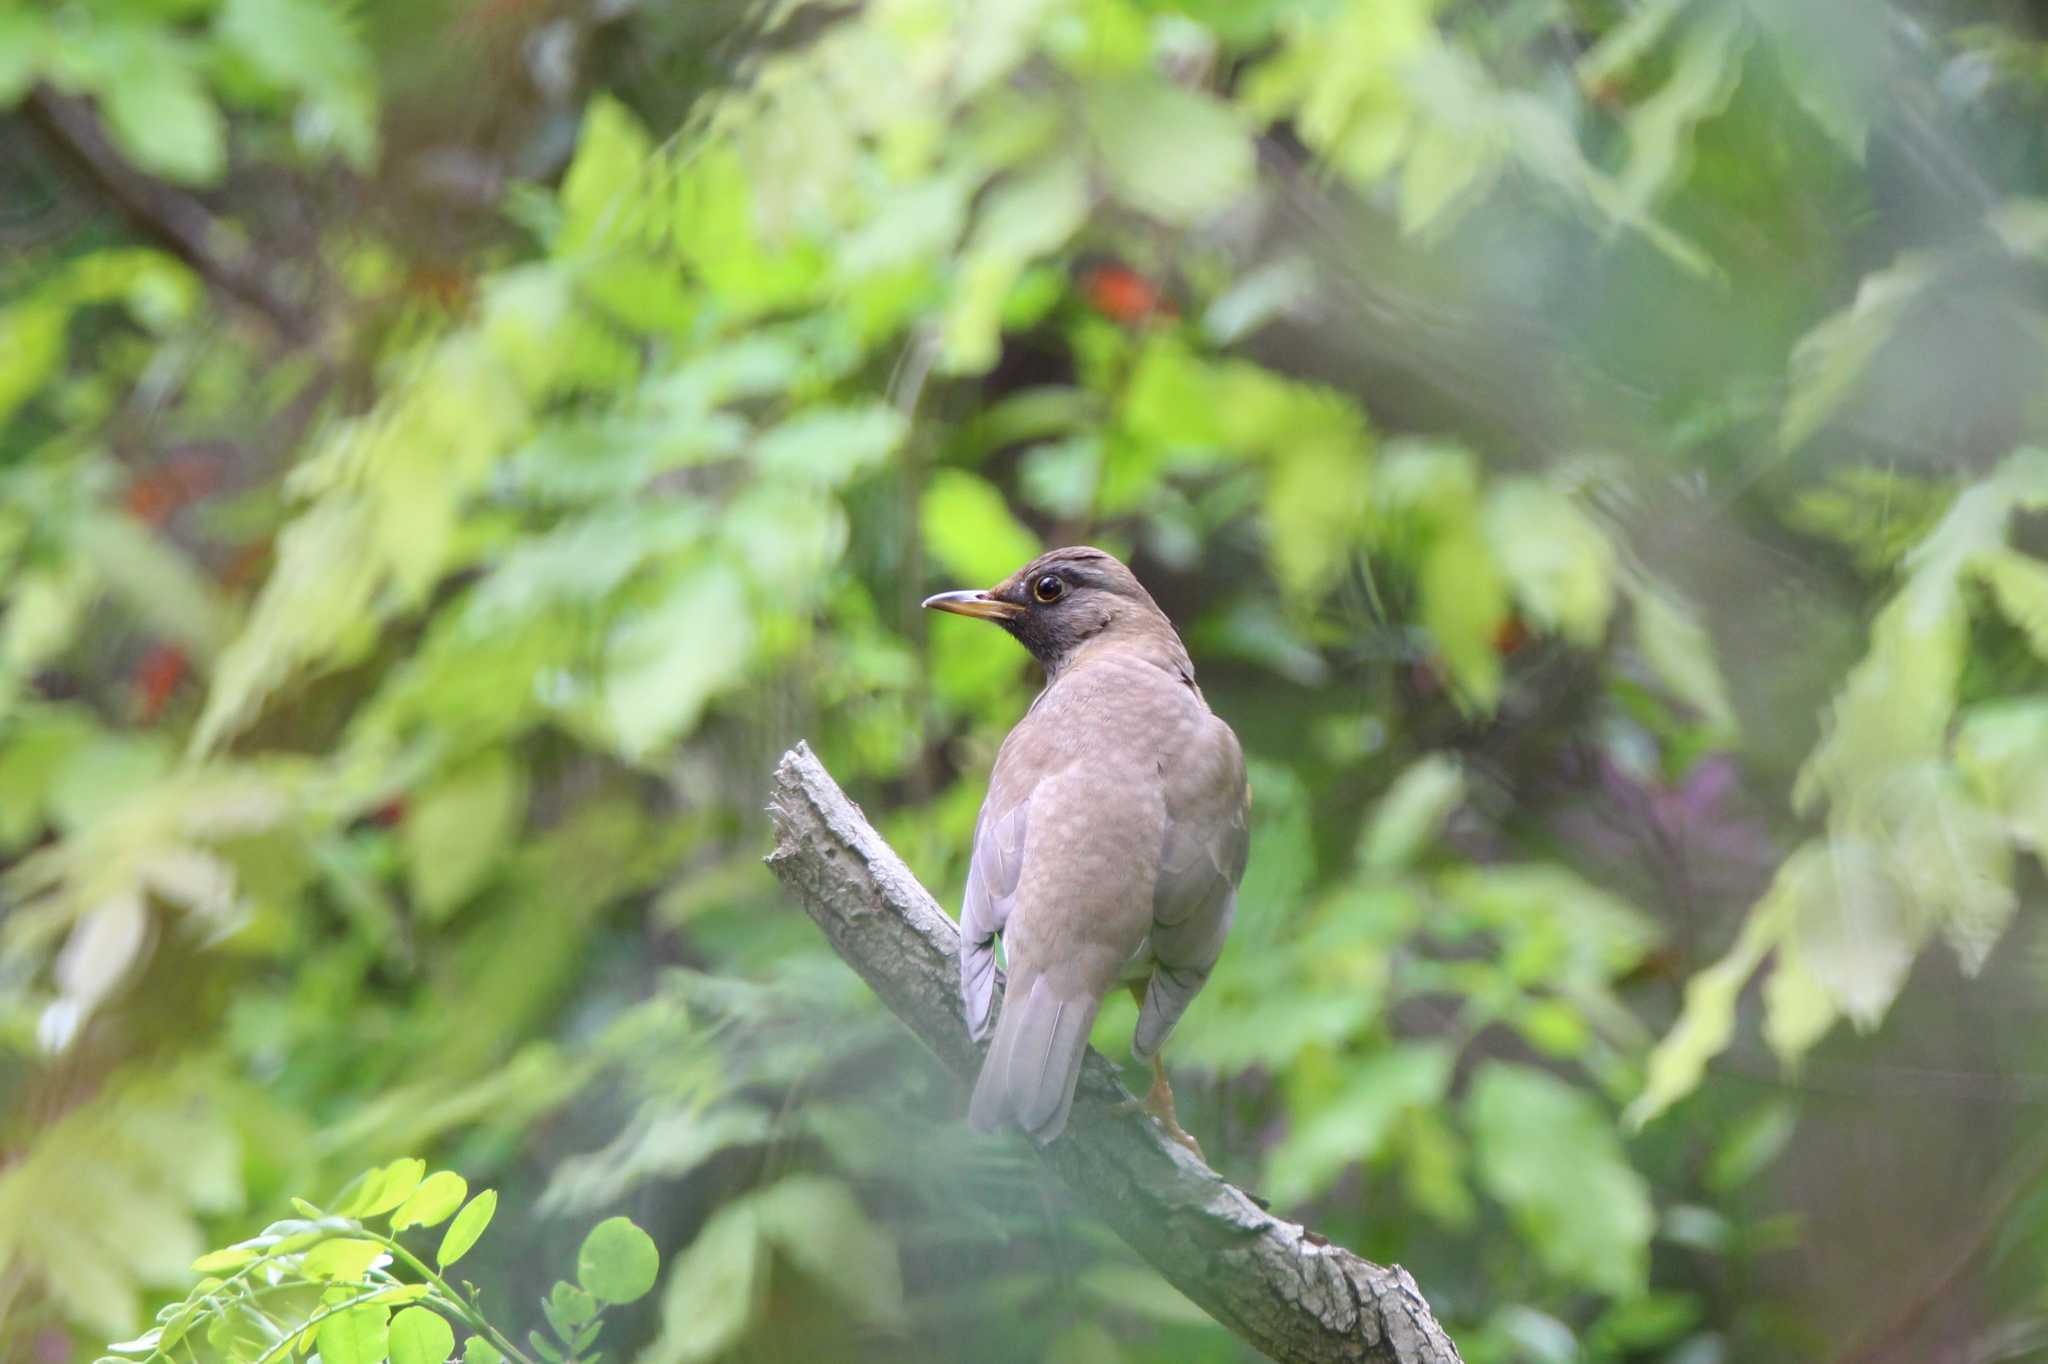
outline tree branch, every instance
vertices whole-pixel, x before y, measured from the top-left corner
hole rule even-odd
[[[79,172],[109,199],[138,234],[180,258],[214,289],[265,319],[287,341],[302,345],[316,339],[315,320],[302,305],[287,296],[253,249],[235,246],[233,236],[196,197],[137,169],[112,145],[87,102],[43,86],[32,91],[22,107],[27,117]]]
[[[1157,1132],[1148,1119],[1117,1107],[1130,1097],[1107,1060],[1090,1051],[1066,1134],[1039,1151],[1042,1158],[1095,1213],[1189,1298],[1247,1342],[1281,1364],[1460,1364],[1460,1357],[1405,1269],[1365,1261],[1300,1226],[1269,1215],[1253,1199]],[[958,988],[956,927],[804,744],[797,745],[777,765],[770,807],[778,844],[766,860],[844,958],[899,1018],[959,1077],[972,1078],[982,1055],[965,1031]]]

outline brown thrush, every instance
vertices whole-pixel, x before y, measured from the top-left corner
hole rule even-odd
[[[1128,568],[1101,550],[1076,546],[1044,554],[992,589],[933,595],[924,606],[993,621],[1017,638],[1043,665],[1047,684],[1000,749],[977,823],[961,923],[960,962],[966,1021],[977,1041],[990,1035],[1001,938],[1008,985],[970,1105],[970,1123],[985,1131],[1013,1122],[1041,1144],[1059,1136],[1067,1121],[1090,1030],[1105,995],[1122,982],[1142,998],[1132,1051],[1153,1066],[1154,1083],[1143,1104],[1179,1142],[1200,1151],[1178,1125],[1159,1052],[1169,1032],[1206,980],[1223,947],[1247,857],[1249,793],[1241,750],[1232,730],[1210,711],[1196,683],[1188,653],[1173,626]]]

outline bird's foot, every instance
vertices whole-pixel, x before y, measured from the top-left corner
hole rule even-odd
[[[1120,1107],[1125,1112],[1143,1112],[1159,1123],[1168,1137],[1206,1164],[1206,1159],[1196,1139],[1179,1125],[1174,1099],[1162,1062],[1155,1056],[1152,1060],[1153,1080],[1145,1096],[1124,1102]]]

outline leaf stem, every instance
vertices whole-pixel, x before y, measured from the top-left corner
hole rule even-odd
[[[366,1228],[367,1235],[377,1240],[434,1286],[454,1307],[465,1323],[488,1338],[511,1359],[521,1364],[534,1364],[533,1360],[516,1346],[494,1325],[473,1308],[436,1272],[394,1239]]]

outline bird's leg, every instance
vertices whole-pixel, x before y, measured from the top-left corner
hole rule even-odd
[[[1178,1123],[1174,1099],[1162,1060],[1157,1054],[1150,1061],[1153,1075],[1152,1082],[1144,1098],[1131,1100],[1120,1106],[1126,1111],[1143,1111],[1162,1125],[1167,1136],[1188,1150],[1199,1160],[1206,1160],[1196,1139]],[[1130,981],[1127,986],[1142,1011],[1149,981]]]
[[[1167,1135],[1192,1153],[1196,1159],[1205,1161],[1204,1155],[1196,1139],[1178,1124],[1174,1099],[1162,1060],[1156,1054],[1152,1059],[1153,1081],[1146,1095],[1140,1102],[1143,1109],[1163,1126]]]

